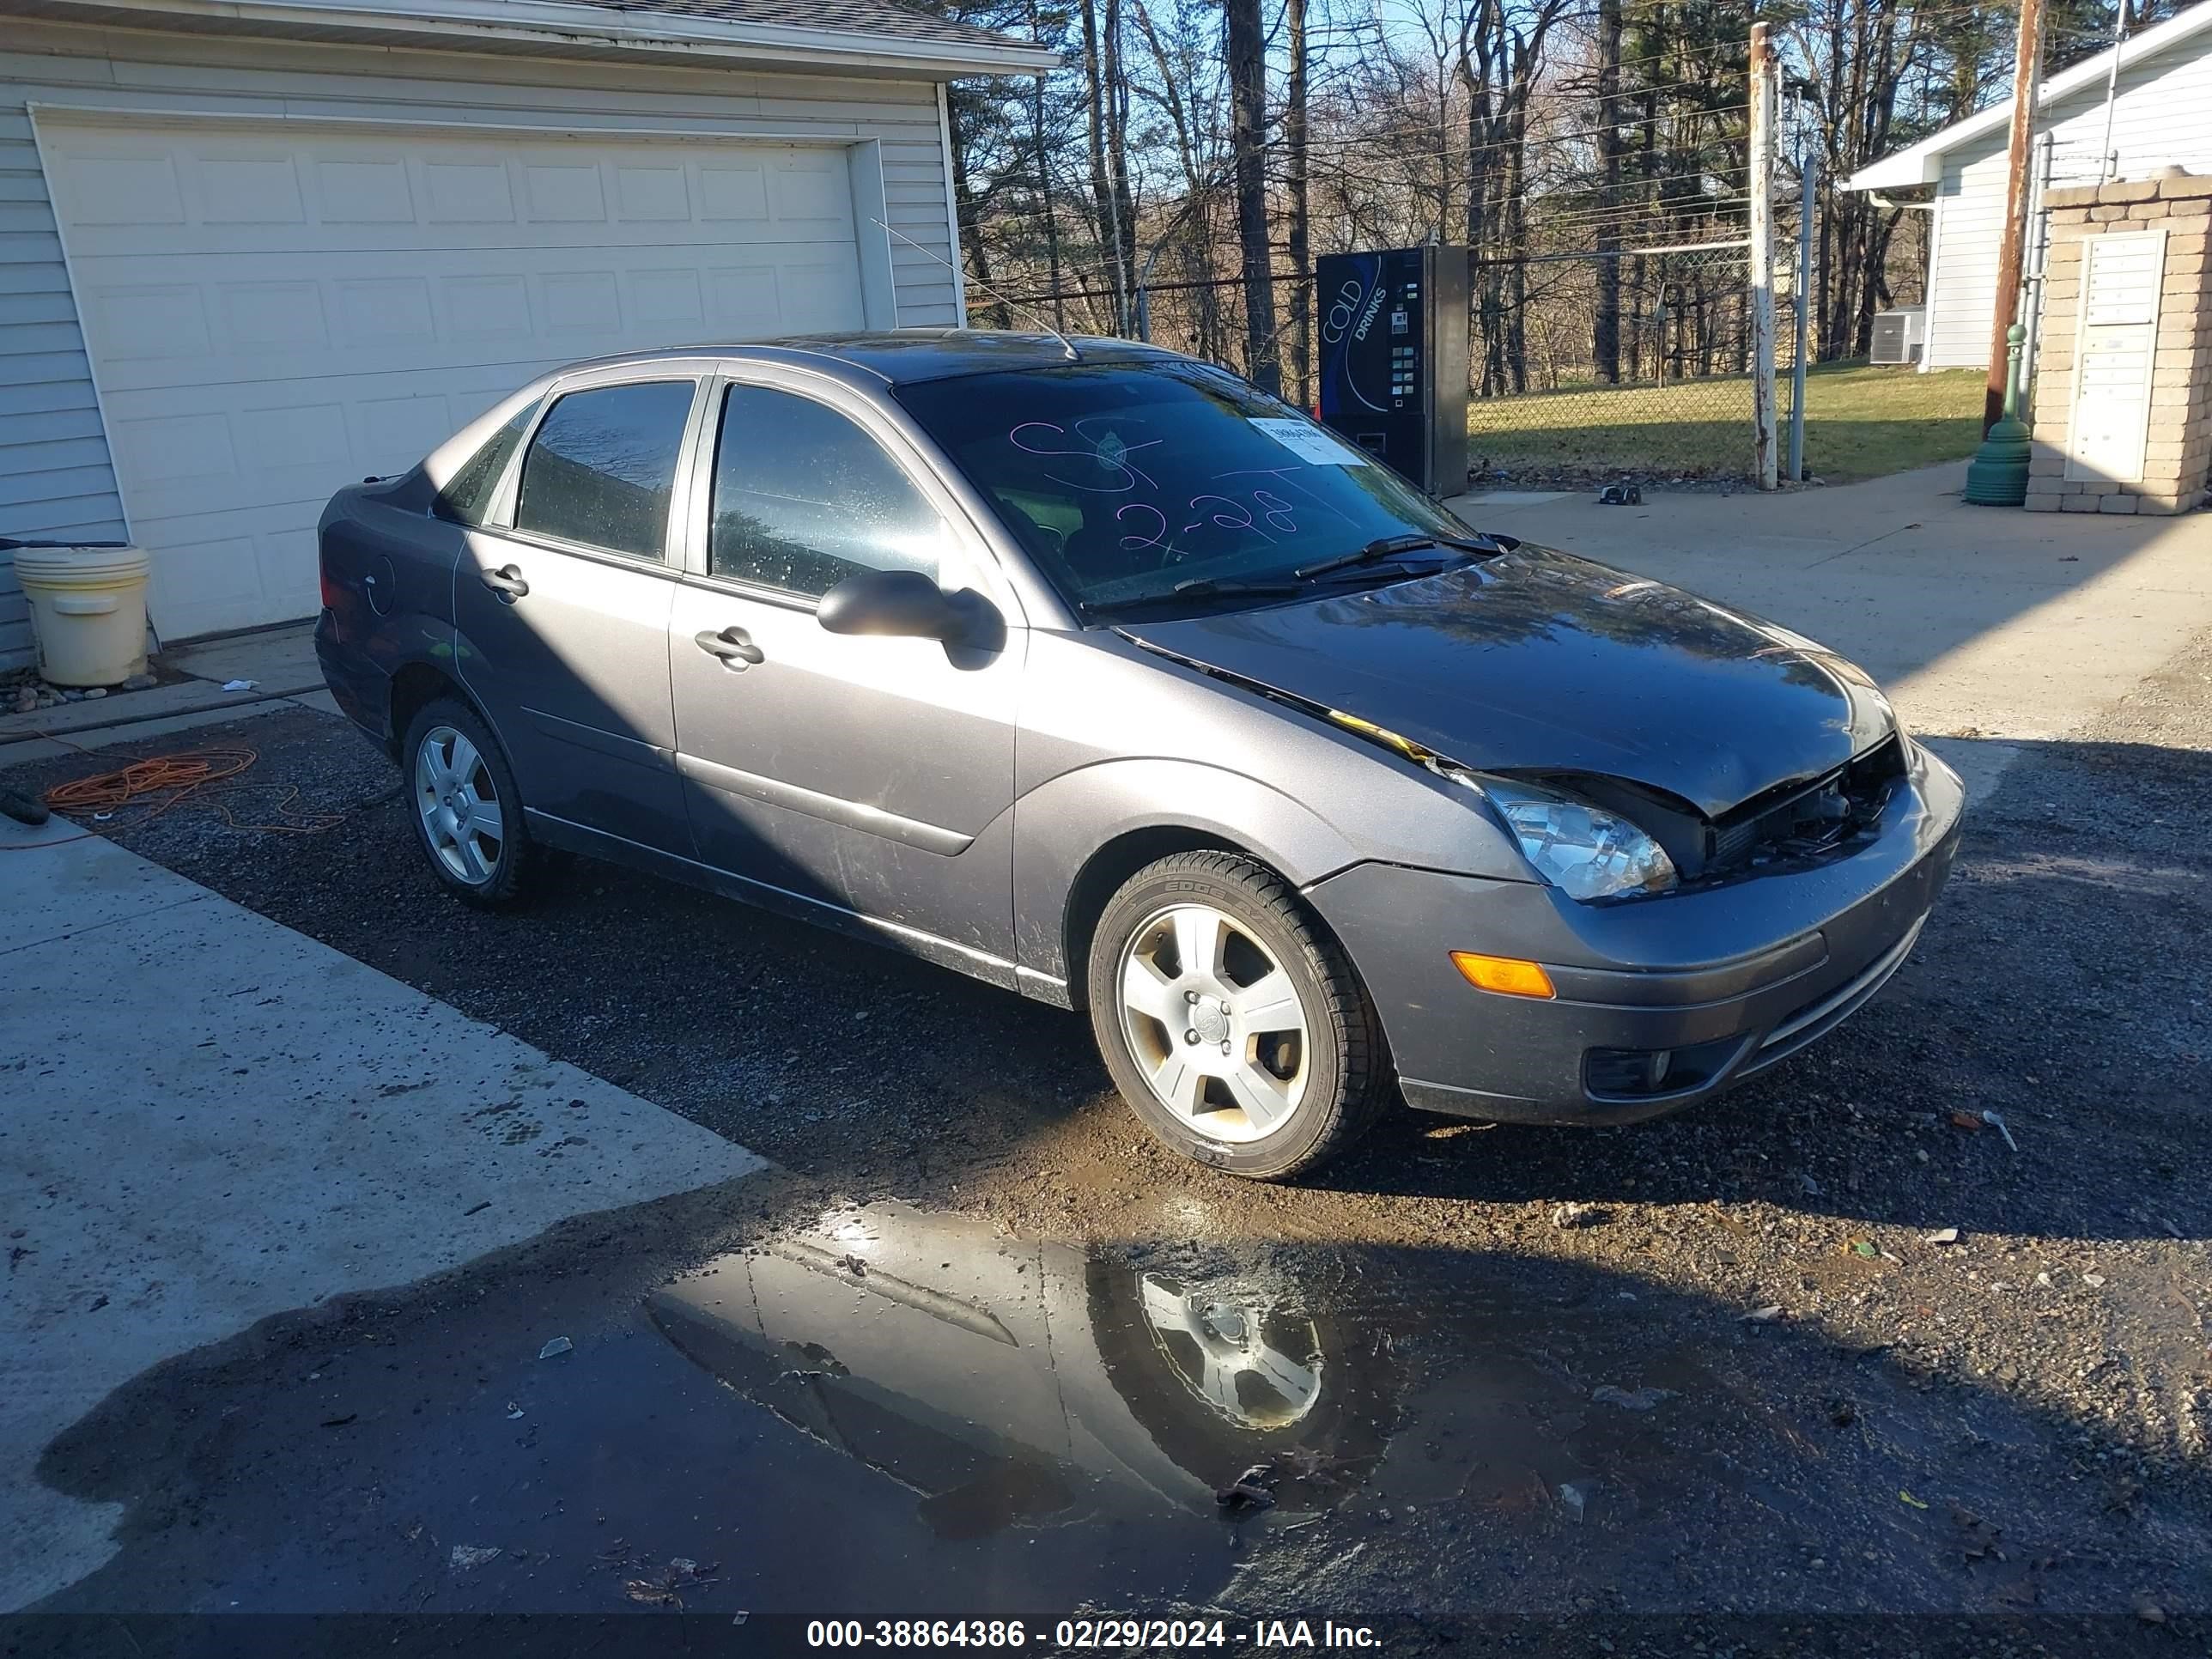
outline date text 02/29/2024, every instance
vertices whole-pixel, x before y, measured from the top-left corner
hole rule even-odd
[[[1303,1619],[1254,1620],[1247,1626],[1220,1620],[1091,1618],[1058,1620],[1050,1632],[1050,1650],[1159,1649],[1378,1649],[1382,1644],[1370,1626]],[[1048,1635],[1041,1625],[1033,1630],[1025,1620],[812,1620],[805,1630],[811,1648],[943,1649],[946,1648],[1023,1649],[1033,1643],[1045,1648]]]

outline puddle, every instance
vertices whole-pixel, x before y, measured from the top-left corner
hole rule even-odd
[[[1736,1584],[1717,1596],[1789,1604],[1805,1590],[1844,1607],[1944,1606],[1955,1517],[2002,1501],[1993,1473],[1945,1449],[2032,1441],[1978,1401],[1929,1406],[1897,1378],[1788,1328],[1749,1328],[1730,1310],[1568,1266],[1447,1253],[1304,1246],[1084,1251],[1001,1236],[981,1223],[880,1204],[824,1215],[817,1225],[678,1279],[647,1299],[652,1324],[714,1381],[866,1472],[960,1576],[970,1575],[956,1547],[1020,1538],[1121,1540],[1127,1585],[1149,1599],[1279,1592],[1346,1548],[1368,1549],[1360,1570],[1415,1606],[1464,1591],[1468,1575],[1571,1606],[1595,1591],[1649,1606],[1677,1607],[1699,1577]],[[1937,1513],[1898,1501],[1917,1482],[1961,1500]],[[2018,1573],[1982,1555],[1978,1594]],[[1424,1575],[1449,1571],[1461,1588],[1419,1589]],[[1851,1540],[1840,1583],[1803,1583],[1844,1567],[1838,1534]]]
[[[275,1352],[210,1370],[148,1373],[58,1443],[41,1474],[66,1491],[132,1504],[123,1554],[48,1610],[611,1612],[629,1605],[869,1619],[1296,1603],[1323,1591],[1349,1607],[1504,1612],[1613,1607],[1929,1609],[2008,1604],[2071,1532],[2084,1552],[2100,1517],[2052,1501],[2032,1473],[2056,1463],[2051,1426],[1988,1394],[1929,1395],[1881,1360],[1842,1353],[1808,1329],[1743,1323],[1735,1310],[1584,1265],[1492,1254],[1326,1244],[1136,1243],[1097,1252],[1003,1236],[981,1222],[883,1204],[837,1211],[643,1291],[612,1263],[530,1273],[377,1318],[344,1337],[308,1329]],[[537,1358],[551,1333],[573,1336],[569,1350]]]

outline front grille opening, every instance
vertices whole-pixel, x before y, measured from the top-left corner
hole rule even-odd
[[[1816,858],[1845,850],[1874,830],[1905,768],[1901,738],[1893,734],[1879,745],[1814,781],[1747,803],[1711,825],[1703,875],[1723,876],[1777,864]]]

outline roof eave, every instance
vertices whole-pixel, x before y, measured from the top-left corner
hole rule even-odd
[[[1009,39],[1003,45],[936,40],[841,30],[752,23],[676,14],[613,11],[579,0],[402,0],[397,4],[369,4],[353,0],[87,0],[82,9],[107,16],[132,13],[134,25],[155,28],[188,19],[200,27],[282,35],[306,31],[325,35],[336,27],[373,33],[410,44],[526,51],[535,45],[573,51],[580,42],[599,43],[614,52],[786,69],[910,75],[926,80],[997,74],[1033,75],[1059,66],[1057,52]],[[41,8],[50,15],[76,9],[70,0]]]
[[[1942,156],[1955,144],[1938,149],[1917,145],[1878,161],[1844,179],[1841,188],[1850,192],[1911,188],[1941,182]]]
[[[1993,131],[2004,131],[2009,126],[2009,106],[2002,104],[1966,118],[1905,149],[1877,161],[1845,179],[1841,186],[1850,192],[1941,182],[1943,158],[1955,149]],[[2046,106],[2087,86],[2103,82],[2112,73],[2112,54],[2117,49],[2120,70],[2164,52],[2212,26],[2212,4],[2194,5],[2120,44],[2073,65],[2045,82],[2039,91],[2039,103]]]

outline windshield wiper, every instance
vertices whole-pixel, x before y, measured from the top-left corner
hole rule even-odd
[[[1302,580],[1366,564],[1371,564],[1401,554],[1431,548],[1449,550],[1484,557],[1505,552],[1505,547],[1485,538],[1460,538],[1411,532],[1377,538],[1352,552],[1297,568],[1291,574]]]
[[[1171,603],[1219,598],[1279,598],[1294,596],[1304,591],[1300,583],[1283,579],[1255,580],[1212,577],[1185,580],[1169,590],[1093,607],[1109,613]]]

